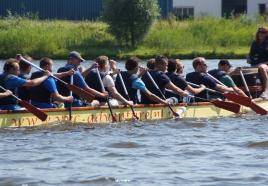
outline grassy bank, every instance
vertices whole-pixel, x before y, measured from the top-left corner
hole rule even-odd
[[[118,46],[115,39],[107,32],[107,24],[100,22],[93,22],[85,21],[81,22],[61,21],[56,20],[50,21],[31,20],[26,18],[16,17],[12,17],[0,19],[0,58],[6,58],[14,56],[17,53],[27,54],[35,58],[39,58],[45,56],[61,59],[66,58],[68,51],[75,50],[79,51],[87,58],[93,58],[102,54],[117,58],[125,58],[129,56],[137,56],[143,58],[148,58],[160,54],[182,58],[191,58],[195,56],[204,56],[208,58],[245,58],[249,50],[250,44],[258,27],[266,24],[266,20],[260,17],[253,20],[249,20],[243,16],[235,19],[227,19],[204,18],[195,20],[179,21],[172,19],[156,22],[142,43],[135,49]]]

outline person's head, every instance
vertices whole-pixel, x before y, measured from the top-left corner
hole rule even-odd
[[[139,68],[139,61],[141,60],[136,57],[132,57],[128,59],[125,64],[125,69],[126,67],[127,71],[130,71],[134,73],[137,73]]]
[[[205,58],[201,57],[198,57],[193,59],[193,64],[192,62],[193,67],[196,72],[205,73],[207,72],[207,66]]]
[[[53,63],[52,59],[45,57],[41,59],[40,62],[40,67],[45,70],[49,70],[47,71],[51,72],[53,71]]]
[[[79,66],[81,62],[86,61],[82,58],[81,54],[75,51],[73,51],[69,53],[68,58],[68,64],[71,64],[77,67]]]
[[[152,58],[148,60],[147,63],[147,68],[150,70],[154,70],[155,64],[155,60],[156,59]]]
[[[168,58],[164,56],[157,56],[155,59],[155,69],[157,70],[161,70],[159,71],[165,72],[167,71],[168,63]]]
[[[184,66],[180,60],[178,59],[169,59],[168,62],[168,72],[175,72],[179,74],[182,74],[183,72]]]
[[[218,65],[218,69],[222,71],[229,72],[232,66],[231,66],[230,62],[226,59],[223,59],[219,61]]]
[[[19,75],[20,74],[19,61],[17,59],[11,58],[7,60],[4,65],[3,69],[4,73],[16,75]]]
[[[108,71],[109,69],[109,58],[106,56],[100,56],[96,58],[98,59],[94,60],[98,63],[98,68],[104,71]]]
[[[19,61],[20,73],[25,74],[29,74],[32,68],[32,66],[31,65],[27,63],[22,60]],[[24,56],[25,59],[29,61],[32,61],[32,58],[29,56]]]
[[[256,38],[255,38],[257,43],[261,43],[268,40],[268,28],[266,27],[262,27],[258,28],[258,29],[256,33]]]

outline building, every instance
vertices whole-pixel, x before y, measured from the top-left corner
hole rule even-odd
[[[102,10],[102,0],[0,0],[0,16],[6,16],[9,10],[12,14],[25,15],[30,13],[36,15],[41,19],[55,19],[78,20],[93,20],[97,19],[100,15]],[[172,5],[173,0],[158,0],[161,9],[161,13],[162,17],[166,17],[172,10],[173,6]]]
[[[222,17],[239,14],[246,14],[251,17],[258,15],[267,13],[268,11],[268,0],[173,0],[173,14],[180,19],[182,19],[192,17],[209,16],[218,17]]]

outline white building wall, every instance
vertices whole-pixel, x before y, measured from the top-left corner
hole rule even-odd
[[[174,8],[179,7],[193,7],[194,9],[194,17],[206,16],[221,17],[222,15],[221,0],[173,0],[173,6]],[[253,0],[251,1],[256,1],[254,0]],[[266,1],[268,0],[264,0]]]
[[[259,15],[259,4],[266,4],[266,12],[268,12],[268,0],[247,0],[247,15],[252,17],[255,16]]]

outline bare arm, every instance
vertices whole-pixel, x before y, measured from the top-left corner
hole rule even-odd
[[[243,96],[247,97],[247,96],[242,90],[235,86],[236,87],[232,87],[234,91],[235,92],[240,95]]]
[[[52,94],[51,93],[51,98],[52,96],[53,100],[57,101],[64,102],[66,101],[67,102],[72,102],[73,101],[73,97],[71,96],[63,96],[61,95],[57,92]]]
[[[160,98],[154,94],[150,92],[150,91],[146,89],[146,90],[142,92],[152,101],[163,104],[167,105],[168,103],[164,100]]]
[[[206,89],[207,88],[203,85],[202,85],[198,88],[193,88],[192,86],[188,85],[186,88],[187,91],[193,94],[198,94]]]
[[[89,73],[89,72],[95,68],[99,67],[98,66],[98,64],[97,63],[93,63],[89,68],[85,70],[81,73],[83,77],[86,77]]]
[[[69,70],[69,71],[58,73],[54,73],[53,75],[61,79],[62,78],[68,76],[70,76],[74,74],[74,71],[73,70]]]
[[[89,87],[86,87],[85,90],[97,97],[103,98],[107,98],[108,97],[108,93],[106,92],[102,93],[96,90]]]
[[[175,94],[177,94],[181,96],[188,96],[188,93],[184,91],[178,87],[176,86],[171,82],[167,84],[165,88],[172,90]]]
[[[114,99],[116,99],[125,104],[128,105],[132,106],[132,103],[131,105],[129,101],[128,101],[120,94],[119,93],[114,86],[110,86],[112,87],[108,87],[108,89]]]
[[[25,84],[24,85],[24,86],[29,87],[38,86],[39,85],[49,77],[48,75],[44,75],[46,76],[42,76],[42,77],[31,80],[27,80]]]
[[[6,92],[0,93],[0,98],[2,98],[12,95],[12,92],[9,90],[4,91]]]
[[[222,93],[227,92],[234,92],[233,88],[228,87],[218,84],[217,84],[215,88],[215,90],[216,90]]]

